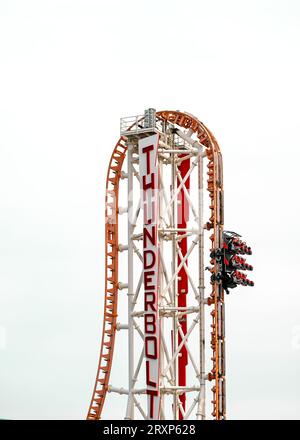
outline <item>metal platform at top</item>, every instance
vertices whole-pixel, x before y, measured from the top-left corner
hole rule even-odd
[[[165,122],[157,118],[155,109],[150,108],[150,109],[145,110],[144,115],[140,115],[125,117],[120,119],[120,135],[128,137],[141,137],[155,133],[160,133],[164,132]]]

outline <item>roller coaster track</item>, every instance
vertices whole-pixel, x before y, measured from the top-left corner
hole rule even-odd
[[[116,328],[118,293],[118,252],[119,248],[118,235],[118,194],[122,167],[127,150],[126,139],[121,137],[114,149],[108,168],[107,181],[105,241],[106,251],[106,276],[103,327],[99,361],[95,384],[89,409],[86,419],[93,420],[100,419],[108,387],[113,358]],[[210,199],[210,218],[204,227],[210,231],[211,251],[222,247],[223,222],[224,224],[222,161],[222,157],[217,141],[204,124],[190,114],[177,111],[162,111],[155,114],[158,118],[194,132],[197,136],[200,144],[204,147],[208,161],[207,166],[207,188]],[[221,284],[216,281],[211,283],[212,289],[207,301],[212,308],[211,314],[212,318],[211,328],[212,368],[207,377],[213,384],[212,416],[217,420],[226,418],[225,396],[226,392],[225,383],[225,329],[224,292]],[[216,276],[220,269],[215,258],[211,258],[212,271]]]
[[[124,138],[121,137],[115,147],[111,157],[108,169],[106,184],[106,199],[105,214],[106,218],[105,227],[105,240],[106,264],[105,271],[106,275],[103,326],[99,361],[96,379],[92,398],[87,417],[87,419],[96,420],[100,418],[108,387],[113,358],[116,329],[118,294],[118,207],[119,185],[122,167],[126,154],[127,148]]]

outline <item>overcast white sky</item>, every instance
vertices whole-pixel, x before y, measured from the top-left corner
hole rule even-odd
[[[299,79],[300,3],[296,0],[150,0],[18,0],[0,0],[0,366],[0,418],[85,418],[98,360],[103,283],[104,177],[111,150],[119,135],[119,117],[142,113],[146,107],[184,110],[194,114],[212,130],[219,142],[224,158],[225,200],[225,227],[242,233],[255,250],[252,259],[256,284],[253,289],[242,289],[226,298],[228,397],[228,417],[232,419],[276,418],[300,418],[300,360],[299,215]]]

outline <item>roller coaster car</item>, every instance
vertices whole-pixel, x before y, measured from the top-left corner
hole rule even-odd
[[[231,276],[225,272],[223,275],[222,284],[226,294],[230,294],[229,289],[232,289],[237,287],[237,283],[233,280]]]
[[[241,240],[241,236],[235,232],[227,231],[223,231],[223,248],[221,254],[220,249],[215,250],[211,256],[218,261],[222,260],[222,273],[221,277],[222,281],[222,285],[227,294],[229,294],[229,290],[238,286],[236,285],[250,286],[254,286],[254,282],[248,279],[246,275],[239,270],[246,270],[253,271],[253,266],[247,263],[245,259],[239,255],[251,255],[252,251],[250,247],[246,245],[246,243]]]

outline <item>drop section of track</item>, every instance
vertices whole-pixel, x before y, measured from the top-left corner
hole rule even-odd
[[[87,416],[88,420],[95,420],[100,419],[107,391],[112,364],[115,338],[117,314],[118,292],[118,211],[119,183],[121,176],[121,172],[127,149],[125,139],[121,137],[115,147],[111,157],[108,169],[106,182],[105,231],[106,264],[105,271],[106,278],[102,338],[99,361],[95,384],[91,401]]]

